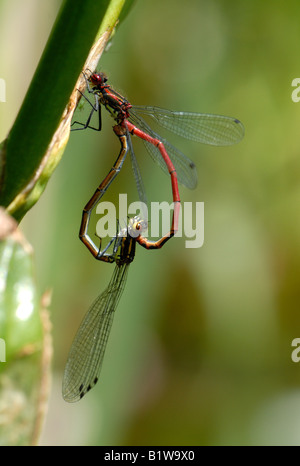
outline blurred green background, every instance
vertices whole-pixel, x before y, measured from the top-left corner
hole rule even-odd
[[[136,258],[130,269],[126,289],[118,307],[104,362],[101,381],[79,404],[67,405],[61,397],[61,378],[71,341],[89,305],[108,283],[114,267],[95,261],[78,239],[82,208],[115,160],[119,144],[111,130],[112,120],[104,114],[102,134],[91,132],[73,133],[63,158],[41,199],[22,222],[22,228],[35,250],[37,280],[41,290],[54,289],[51,309],[54,343],[53,383],[47,419],[41,441],[45,445],[163,445],[300,444],[300,365],[291,361],[291,341],[300,335],[300,225],[299,218],[300,184],[300,105],[291,101],[292,80],[300,75],[300,1],[189,0],[185,3],[177,0],[137,0],[133,9],[114,37],[112,46],[101,60],[101,68],[109,74],[110,82],[133,103],[190,111],[225,114],[241,119],[246,129],[244,141],[234,147],[220,148],[202,146],[171,136],[170,140],[197,163],[199,185],[193,192],[181,187],[182,201],[205,202],[205,242],[201,249],[185,249],[184,238],[173,239],[160,251],[148,251],[138,248]],[[4,139],[15,119],[61,4],[54,0],[1,0],[0,5],[0,76],[7,82],[6,103],[0,103],[0,140]],[[149,199],[170,201],[170,182],[145,152],[139,141],[134,141]],[[112,194],[125,191],[134,198],[136,189],[128,160]]]

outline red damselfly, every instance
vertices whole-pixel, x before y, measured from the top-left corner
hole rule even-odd
[[[92,210],[119,172],[129,150],[138,189],[140,200],[145,203],[145,196],[142,180],[131,142],[131,134],[142,139],[151,157],[159,164],[162,169],[170,174],[174,207],[172,224],[169,232],[157,241],[150,241],[141,235],[138,240],[139,244],[148,249],[156,249],[161,247],[177,232],[180,206],[180,197],[178,187],[178,181],[189,189],[195,188],[197,183],[197,174],[194,162],[166,140],[152,130],[142,116],[147,116],[153,119],[160,125],[178,135],[197,142],[218,146],[224,146],[238,143],[244,137],[244,127],[238,119],[226,116],[210,114],[172,111],[156,107],[131,105],[124,97],[113,89],[107,82],[107,76],[104,72],[84,73],[88,93],[93,95],[95,99],[94,104],[82,92],[81,95],[88,101],[92,108],[86,123],[76,121],[71,124],[80,126],[71,130],[82,130],[88,128],[100,131],[102,127],[101,106],[105,107],[117,123],[113,128],[121,143],[121,150],[114,166],[108,175],[99,186],[93,196],[84,209],[80,231],[80,238],[96,258],[98,249],[93,243],[88,234],[88,224]],[[94,112],[98,113],[98,127],[90,125]]]
[[[133,260],[135,256],[136,243],[138,239],[145,227],[144,223],[138,216],[130,219],[127,227],[123,229],[113,238],[103,251],[99,251],[97,258],[106,262],[115,262],[115,268],[111,279],[106,289],[94,302],[89,309],[81,324],[73,342],[70,350],[64,372],[62,393],[66,402],[74,402],[78,401],[97,383],[102,365],[106,347],[112,324],[115,311],[125,286],[128,272],[128,266]],[[108,248],[113,242],[114,244],[112,255],[107,253]]]

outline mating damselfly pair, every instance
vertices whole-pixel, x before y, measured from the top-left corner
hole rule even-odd
[[[88,249],[96,259],[116,264],[111,280],[107,288],[93,303],[82,322],[70,350],[63,378],[63,396],[66,401],[73,402],[82,398],[95,384],[98,380],[114,314],[125,285],[129,264],[133,261],[137,243],[147,249],[159,249],[175,234],[178,228],[180,201],[178,182],[191,189],[195,188],[197,183],[197,172],[194,162],[166,140],[153,131],[143,117],[149,117],[165,128],[178,135],[196,142],[218,146],[237,144],[244,137],[244,127],[238,119],[226,116],[200,113],[176,112],[156,107],[132,105],[109,85],[105,73],[91,73],[88,69],[83,75],[85,80],[88,94],[93,97],[93,102],[86,94],[79,93],[92,106],[86,123],[75,121],[72,130],[84,130],[89,128],[98,131],[102,130],[102,106],[108,111],[114,120],[113,130],[120,142],[120,151],[112,168],[97,189],[83,210],[79,236]],[[129,151],[139,197],[142,202],[146,202],[144,186],[132,143],[132,135],[142,139],[150,155],[170,177],[174,209],[170,231],[155,241],[150,241],[142,235],[147,226],[142,218],[137,217],[129,219],[128,225],[117,233],[103,250],[97,246],[88,234],[91,213],[120,171]],[[98,116],[98,126],[90,125],[94,114]],[[107,251],[112,244],[114,249],[111,253]]]

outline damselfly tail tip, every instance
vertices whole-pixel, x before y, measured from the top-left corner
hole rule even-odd
[[[96,384],[98,381],[98,377],[94,377],[96,378],[90,383],[86,386],[82,383],[81,384],[78,389],[79,390],[70,390],[66,389],[63,385],[63,399],[67,402],[72,403],[80,401]]]

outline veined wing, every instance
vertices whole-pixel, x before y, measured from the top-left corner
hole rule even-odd
[[[129,121],[146,133],[159,140],[163,143],[172,162],[173,163],[177,173],[178,181],[189,189],[194,189],[197,184],[197,172],[196,167],[193,161],[163,138],[152,130],[142,117],[139,116],[135,111],[137,107],[133,107],[134,111],[130,113]],[[154,159],[167,174],[169,172],[158,148],[146,141],[143,141],[150,155]]]
[[[133,106],[133,111],[138,114],[147,115],[153,119],[163,127],[185,138],[201,143],[219,146],[224,146],[238,143],[244,137],[244,126],[238,119],[226,116],[220,115],[200,113],[184,112],[177,112],[157,107],[146,106],[148,107]]]
[[[130,135],[127,129],[127,142],[129,147],[130,153],[131,163],[134,176],[136,183],[137,188],[140,202],[146,205],[148,204],[147,202],[147,198],[144,185],[142,178],[140,169],[135,155]],[[145,218],[144,214],[142,217]]]
[[[75,402],[80,400],[97,382],[101,369],[106,347],[112,324],[115,311],[124,288],[127,276],[128,268],[128,264],[125,263],[121,265],[116,265],[111,279],[107,288],[94,302],[89,309],[81,324],[71,347],[64,373],[62,390],[65,401],[70,402]]]

